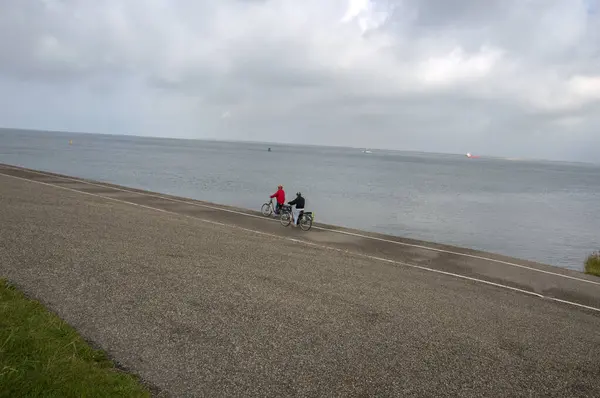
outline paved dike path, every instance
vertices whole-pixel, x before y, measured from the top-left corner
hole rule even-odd
[[[124,366],[170,397],[288,396],[600,396],[600,279],[567,270],[485,253],[317,224],[310,232],[293,229],[249,211],[0,164],[0,274],[40,300]]]

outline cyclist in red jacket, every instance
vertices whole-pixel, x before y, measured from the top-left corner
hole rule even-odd
[[[285,201],[285,193],[282,185],[279,185],[277,190],[274,194],[269,197],[272,198],[276,198],[276,202],[275,214],[279,214],[279,209],[284,205]]]

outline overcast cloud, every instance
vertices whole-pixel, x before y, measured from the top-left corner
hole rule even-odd
[[[600,133],[600,0],[400,0],[378,1],[354,0],[11,0],[2,2],[0,21],[0,126],[159,136],[254,140],[463,153],[467,151],[491,155],[598,161]]]

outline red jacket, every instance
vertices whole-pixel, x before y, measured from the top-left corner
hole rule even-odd
[[[270,196],[270,198],[272,198],[276,197],[277,202],[281,205],[285,203],[285,193],[283,189],[278,189],[277,192]]]

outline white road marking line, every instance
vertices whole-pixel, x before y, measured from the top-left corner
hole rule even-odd
[[[536,297],[546,299],[595,311],[600,312],[600,308],[593,307],[569,301],[551,297],[544,296],[538,293],[501,284],[467,276],[425,267],[380,257],[372,256],[341,249],[317,244],[299,239],[286,237],[242,227],[236,225],[223,223],[192,216],[123,200],[104,196],[44,182],[29,179],[0,173],[0,175],[11,178],[52,187],[116,202],[174,215],[210,224],[222,226],[240,230],[274,238],[289,241],[323,249],[335,251],[355,256],[402,266],[414,268],[426,271],[445,275],[498,287]]]
[[[337,233],[399,245],[407,247],[412,247],[430,251],[461,256],[471,258],[498,263],[532,271],[560,277],[600,286],[600,282],[590,280],[539,269],[532,267],[501,260],[475,255],[430,247],[427,246],[402,242],[345,231],[336,230],[317,226],[313,226],[314,229]],[[107,188],[138,195],[157,198],[161,199],[219,211],[227,212],[254,218],[264,219],[268,221],[277,221],[272,219],[268,219],[263,216],[259,216],[239,211],[193,202],[172,198],[150,193],[138,192],[126,189],[91,182],[69,177],[57,176],[43,172],[6,165],[3,167],[11,168],[15,170],[24,171],[49,177],[72,181],[93,186]]]

